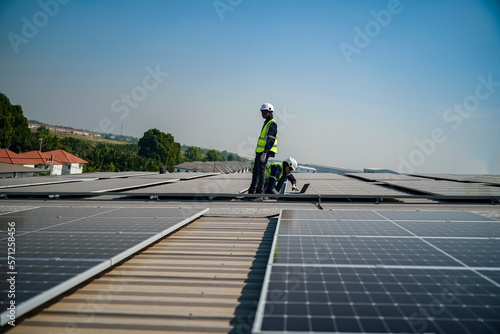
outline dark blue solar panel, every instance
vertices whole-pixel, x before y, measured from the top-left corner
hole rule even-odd
[[[253,329],[253,333],[316,332],[349,333],[500,333],[500,222],[468,212],[440,211],[426,211],[284,210],[280,218]]]

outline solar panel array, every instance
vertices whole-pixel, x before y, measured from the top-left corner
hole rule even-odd
[[[419,177],[423,177],[433,179],[437,179],[454,181],[463,182],[470,182],[491,184],[496,185],[500,185],[500,175],[482,174],[450,174],[432,173],[430,174],[410,174]]]
[[[32,186],[37,186],[51,184],[58,184],[62,185],[63,183],[84,181],[87,180],[94,180],[97,178],[88,177],[90,178],[75,179],[77,178],[62,176],[64,177],[42,176],[37,177],[33,177],[13,178],[0,178],[0,192],[7,188],[23,187]]]
[[[25,194],[28,193],[33,195],[42,194],[53,194],[76,193],[87,193],[90,195],[99,193],[132,189],[142,187],[147,187],[162,184],[176,182],[178,179],[165,178],[156,180],[148,179],[144,179],[140,177],[128,177],[126,178],[114,178],[94,180],[82,182],[75,182],[60,184],[52,184],[21,187],[2,189],[2,193],[9,195]]]
[[[187,181],[135,190],[127,191],[127,194],[138,196],[150,196],[155,195],[162,196],[205,196],[225,194],[230,194],[235,195],[248,189],[251,179],[251,174],[234,173],[232,174],[224,174],[203,178],[199,178]]]
[[[314,173],[308,174],[306,173],[302,174],[298,173],[294,175],[297,180],[299,186],[305,183],[311,183],[306,193],[310,195],[312,194],[321,195],[326,198],[329,196],[336,197],[366,196],[367,197],[397,197],[405,194],[396,190],[390,189],[377,185],[340,175],[332,174],[317,174],[315,177]]]
[[[500,197],[500,187],[490,186],[478,183],[465,183],[441,180],[421,180],[419,181],[385,181],[385,183],[402,188],[425,193],[432,195],[445,196],[453,196],[466,198],[485,197],[497,198]]]
[[[67,196],[94,196],[106,192],[114,192],[125,191],[133,189],[153,187],[159,185],[181,181],[186,182],[199,178],[209,177],[219,175],[219,173],[168,173],[162,174],[150,172],[120,172],[118,173],[89,173],[60,176],[36,177],[16,179],[0,179],[0,194],[8,196],[44,196],[48,195]],[[185,184],[180,188],[189,189]],[[215,179],[213,183],[218,182]]]
[[[205,213],[209,209],[183,208],[148,208],[120,207],[116,208],[84,207],[41,207],[28,210],[0,215],[0,245],[2,249],[7,250],[8,232],[9,222],[15,222],[15,270],[2,270],[0,276],[2,297],[0,301],[1,315],[1,326],[7,322],[7,297],[9,287],[5,283],[11,275],[15,275],[16,287],[15,297],[17,317],[25,313],[115,264]],[[2,266],[7,263],[7,255],[6,251],[0,257]]]
[[[282,210],[276,231],[253,329],[254,333],[320,332],[343,333],[498,333],[500,329],[500,222],[468,212],[444,211],[382,211],[339,210],[327,211],[299,210]]]
[[[136,197],[209,197],[213,198],[231,196],[236,197],[247,190],[251,182],[251,173],[220,174],[216,173],[170,173],[162,174],[151,172],[121,172],[119,173],[90,173],[62,176],[35,177],[16,179],[0,179],[0,197],[11,196],[47,196],[51,197],[70,196],[96,196],[102,193],[114,192],[120,195]],[[417,195],[434,199],[476,199],[498,201],[500,197],[500,187],[481,183],[469,183],[453,181],[436,180],[405,175],[384,173],[352,173],[347,176],[328,173],[294,173],[299,188],[306,183],[311,184],[305,194],[287,192],[282,198],[300,198],[316,200],[320,195],[322,199],[363,199],[408,198]]]
[[[386,173],[347,173],[346,176],[351,176],[365,180],[372,181],[387,181],[391,180],[406,181],[410,181],[425,180],[424,178],[406,175],[402,174]]]

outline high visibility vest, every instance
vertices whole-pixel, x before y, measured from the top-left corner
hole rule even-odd
[[[271,164],[270,164],[266,166],[265,171],[265,178],[266,182],[270,177],[271,175],[271,171],[272,167],[277,166],[281,166],[282,168],[282,163],[278,162],[276,162]],[[283,175],[283,168],[279,169],[281,170],[280,174],[277,178],[276,181],[279,181]]]
[[[259,153],[264,152],[268,137],[268,132],[270,124],[273,123],[277,124],[277,123],[274,119],[270,119],[272,120],[268,121],[261,131],[260,136],[258,140],[256,151],[256,153]],[[274,143],[270,151],[277,153],[277,139],[276,137]]]

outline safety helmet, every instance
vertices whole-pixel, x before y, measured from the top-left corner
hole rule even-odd
[[[294,172],[297,169],[298,165],[296,160],[291,157],[287,159],[283,162],[286,162],[287,163],[289,167],[291,167]]]
[[[266,111],[273,112],[274,110],[274,108],[272,104],[268,103],[264,103],[261,107],[260,110],[262,111]]]

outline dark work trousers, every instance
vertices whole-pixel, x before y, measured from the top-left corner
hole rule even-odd
[[[269,156],[268,154],[264,163],[262,163],[260,159],[262,154],[266,154],[263,152],[261,153],[256,153],[256,156],[254,162],[252,177],[252,181],[250,187],[248,191],[249,194],[261,194],[264,192],[265,170]]]

